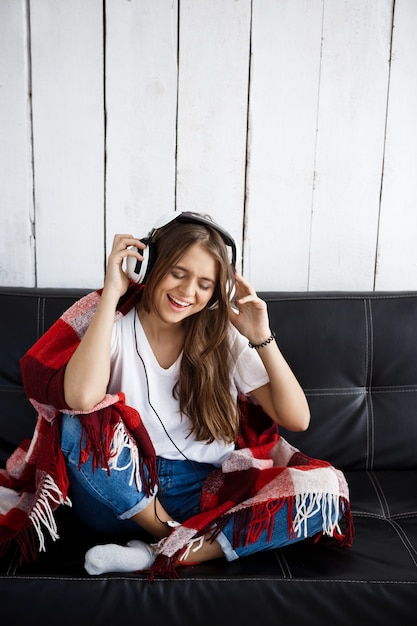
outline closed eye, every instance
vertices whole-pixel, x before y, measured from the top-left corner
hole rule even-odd
[[[199,283],[199,287],[203,290],[207,290],[211,289],[213,285],[211,281],[209,282]]]
[[[216,282],[210,278],[206,277],[201,277],[199,283],[199,287],[203,290],[208,290],[214,288]],[[180,280],[184,279],[188,275],[189,271],[179,267],[175,267],[171,269],[171,274],[175,279]]]

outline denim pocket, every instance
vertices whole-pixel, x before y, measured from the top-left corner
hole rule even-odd
[[[160,458],[158,461],[158,484],[159,488],[158,495],[161,504],[170,516],[177,521],[181,522],[197,514],[200,510],[200,499],[202,487],[207,475],[213,468],[213,466],[190,461],[174,461]]]

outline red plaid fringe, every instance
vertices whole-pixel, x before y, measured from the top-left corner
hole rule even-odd
[[[115,432],[120,445],[129,447],[137,488],[150,495],[157,482],[156,462],[154,448],[137,410],[126,405],[123,393],[108,395],[91,412],[84,414],[71,411],[63,398],[63,378],[66,365],[81,340],[95,312],[101,294],[100,290],[87,295],[70,307],[20,361],[25,393],[39,414],[32,441],[25,440],[9,458],[5,470],[0,470],[0,556],[13,542],[18,545],[22,561],[35,559],[39,551],[46,550],[45,530],[54,541],[59,538],[54,513],[58,506],[71,504],[68,498],[68,479],[60,444],[60,416],[62,412],[77,414],[87,436],[87,443],[80,455],[80,465],[92,454],[94,466],[109,469],[120,450],[114,449]],[[302,538],[308,513],[303,507],[307,498],[315,498],[329,513],[322,532],[349,546],[354,535],[347,483],[342,473],[327,462],[309,458],[291,446],[278,434],[276,425],[259,408],[242,397],[240,403],[242,418],[237,448],[221,468],[210,473],[203,488],[201,512],[173,530],[162,546],[151,575],[175,576],[178,556],[190,540],[216,528],[218,533],[233,515],[236,542],[255,543],[262,532],[272,533],[275,513],[287,502],[289,514],[289,533],[294,537]],[[119,304],[116,316],[125,315],[135,304],[142,288],[132,284]],[[346,530],[341,531],[335,509],[341,511],[346,521]]]

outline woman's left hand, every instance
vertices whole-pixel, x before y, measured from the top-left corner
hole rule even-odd
[[[237,312],[234,307],[229,309],[229,318],[232,323],[242,335],[246,336],[251,343],[255,345],[264,342],[271,334],[268,312],[266,303],[259,297],[252,285],[243,278],[240,274],[236,273],[235,277],[236,281],[236,296]]]
[[[256,350],[264,364],[269,377],[269,383],[251,391],[256,400],[267,414],[276,422],[289,430],[299,431],[304,430],[308,427],[310,416],[309,407],[304,392],[282,354],[276,342],[266,343],[263,349]],[[241,334],[245,336],[254,347],[265,342],[271,337],[269,317],[266,304],[256,293],[252,285],[245,280],[238,274],[236,274],[236,286],[237,312],[230,308],[229,319]]]

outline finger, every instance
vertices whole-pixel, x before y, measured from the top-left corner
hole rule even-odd
[[[251,283],[244,279],[240,274],[236,272],[235,276],[238,287],[240,287],[246,289],[248,293],[255,294],[257,293]]]
[[[229,309],[229,318],[230,322],[234,325],[238,323],[239,318],[240,314],[239,315],[239,310],[234,307],[235,306],[230,306]]]
[[[239,305],[249,304],[253,303],[258,304],[264,304],[264,301],[260,298],[258,297],[256,293],[252,293],[239,298],[237,301]]]
[[[129,234],[115,234],[113,242],[113,248],[120,249],[131,247],[135,247],[142,250],[147,246],[142,241]]]
[[[138,247],[132,246],[127,248],[121,244],[115,246],[112,250],[109,256],[108,263],[108,268],[114,265],[119,266],[121,270],[125,265],[127,259],[131,257],[139,261],[143,261],[144,257]]]

